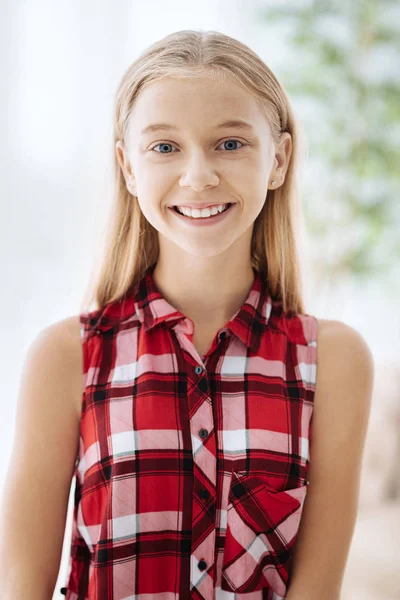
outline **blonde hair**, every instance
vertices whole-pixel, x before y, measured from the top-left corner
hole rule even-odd
[[[292,139],[292,152],[283,184],[275,190],[269,190],[263,207],[254,224],[251,246],[251,262],[267,283],[271,297],[282,302],[283,310],[304,313],[302,291],[301,264],[299,258],[296,218],[300,221],[300,204],[296,177],[300,158],[299,143],[299,129],[286,93],[276,77],[256,53],[240,41],[216,31],[183,30],[170,34],[148,47],[129,67],[121,79],[115,95],[113,148],[114,158],[114,198],[107,227],[104,252],[95,284],[90,283],[82,307],[85,311],[94,301],[96,310],[121,299],[131,292],[149,267],[157,262],[159,250],[158,232],[145,218],[136,199],[127,189],[125,179],[115,152],[116,141],[126,139],[131,111],[137,97],[145,86],[166,76],[186,78],[208,75],[229,76],[245,87],[256,99],[268,118],[274,143],[278,144],[282,132],[289,132]]]

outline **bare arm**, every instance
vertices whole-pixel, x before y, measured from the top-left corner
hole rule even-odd
[[[361,467],[370,410],[374,373],[374,365],[371,351],[363,338],[356,330],[338,321],[320,321],[317,348],[317,379],[314,400],[314,410],[308,475],[309,485],[293,557],[291,580],[286,600],[339,600],[344,572],[354,530],[358,507]]]
[[[3,600],[24,600],[29,597],[38,600],[51,600],[59,571],[70,489],[79,445],[80,401],[82,393],[82,355],[78,317],[69,317],[46,328],[35,338],[28,350],[23,366],[17,408],[13,449],[5,480],[1,501],[0,522],[0,586]]]

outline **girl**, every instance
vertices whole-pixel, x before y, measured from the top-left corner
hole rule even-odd
[[[48,600],[57,580],[71,479],[76,482],[68,577],[60,591],[68,600],[189,599],[338,600],[356,517],[361,463],[371,398],[373,364],[370,349],[359,333],[344,323],[319,319],[304,312],[296,242],[296,171],[299,159],[298,129],[289,100],[278,80],[261,59],[243,43],[215,31],[179,31],[153,44],[126,71],[116,93],[114,126],[115,198],[105,253],[93,295],[96,305],[46,328],[32,344],[25,364],[18,406],[17,432],[2,508],[2,585],[6,600],[28,598]]]

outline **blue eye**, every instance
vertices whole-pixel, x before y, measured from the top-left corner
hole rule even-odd
[[[224,144],[233,142],[237,144],[238,143],[242,145],[243,148],[246,144],[238,140],[234,139],[228,139],[221,143],[221,145]],[[165,148],[167,146],[174,147],[176,147],[171,144],[166,142],[162,142],[158,144],[149,149],[153,150],[159,146],[161,146]],[[155,153],[164,154],[169,154],[172,152],[164,152],[160,151],[159,153],[158,151]],[[235,151],[239,149],[238,148],[234,148],[230,150],[233,151],[231,150]]]
[[[225,144],[233,142],[237,144],[238,143],[242,145],[242,146],[246,145],[238,140],[234,139],[228,139],[230,140],[226,140],[221,144]],[[233,150],[237,150],[237,148],[233,148]]]
[[[156,147],[161,146],[165,147],[166,146],[172,146],[172,144],[164,142],[158,144],[149,150],[154,150]],[[156,152],[162,154],[167,154],[171,152],[169,152]]]

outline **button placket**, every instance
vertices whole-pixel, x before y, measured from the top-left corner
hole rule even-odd
[[[214,587],[214,573],[212,567],[214,563],[216,534],[215,521],[215,501],[216,473],[216,439],[212,434],[214,429],[213,412],[209,395],[207,371],[197,363],[192,370],[194,383],[189,389],[189,406],[194,411],[191,415],[190,422],[193,444],[194,479],[192,507],[192,529],[193,533],[191,551],[191,587],[196,590],[196,595],[200,594],[205,598],[211,598]],[[199,502],[204,506],[203,510]]]

